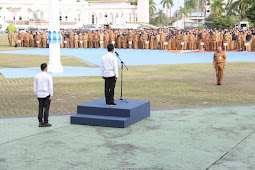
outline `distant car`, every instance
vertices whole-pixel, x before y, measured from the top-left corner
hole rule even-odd
[[[82,27],[83,30],[88,31],[93,31],[98,29],[94,26],[92,25],[91,25],[86,25]]]
[[[32,31],[38,31],[38,28],[29,27],[28,26],[27,31],[31,32]]]
[[[24,28],[17,28],[17,31],[22,32],[26,32],[26,29]]]

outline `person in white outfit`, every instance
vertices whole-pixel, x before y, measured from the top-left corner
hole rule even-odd
[[[39,102],[39,111],[38,113],[39,127],[47,127],[51,126],[48,121],[50,104],[53,96],[53,82],[52,77],[48,74],[47,73],[48,70],[46,62],[41,65],[41,69],[42,71],[41,73],[36,75],[34,81],[34,92]],[[44,122],[43,120],[44,118]]]
[[[118,71],[117,60],[116,56],[113,55],[114,49],[114,48],[113,44],[109,44],[107,47],[108,51],[108,53],[102,57],[101,67],[101,71],[102,77],[105,81],[105,93],[106,105],[112,106],[116,106],[117,105],[114,101],[114,91],[116,83],[116,82],[118,79]]]

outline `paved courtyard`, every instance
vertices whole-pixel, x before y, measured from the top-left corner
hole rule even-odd
[[[89,169],[145,169],[202,170],[206,169],[213,170],[251,170],[255,169],[254,155],[255,147],[254,143],[255,137],[255,113],[255,106],[236,106],[234,107],[194,108],[154,111],[151,113],[151,117],[140,122],[125,129],[70,125],[70,116],[54,116],[49,119],[54,127],[46,128],[36,128],[37,124],[36,117],[31,117],[0,119],[0,170],[15,169],[23,170],[34,169]]]

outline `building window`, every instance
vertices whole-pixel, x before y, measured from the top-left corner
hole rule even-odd
[[[20,15],[19,20],[22,20],[22,17]]]
[[[92,16],[92,24],[96,23],[95,22],[95,18],[93,14]]]
[[[107,17],[107,15],[104,16]]]
[[[65,21],[68,21],[68,16],[65,16]]]
[[[62,16],[60,16],[59,20],[62,21]]]

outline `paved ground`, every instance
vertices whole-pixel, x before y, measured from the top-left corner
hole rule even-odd
[[[150,118],[144,120],[126,129],[120,129],[72,125],[69,124],[69,116],[59,116],[51,117],[50,120],[54,126],[50,128],[37,128],[37,117],[0,119],[0,170],[11,169],[27,170],[32,169],[130,169],[165,169],[182,170],[186,169],[195,170],[205,169],[216,170],[238,170],[255,169],[254,155],[255,125],[255,106],[240,106],[238,107],[196,108],[159,111],[153,111]]]

